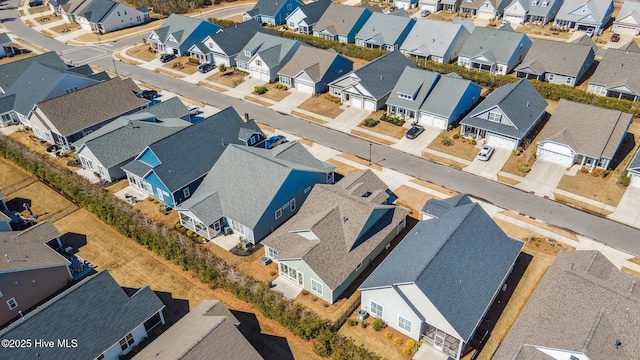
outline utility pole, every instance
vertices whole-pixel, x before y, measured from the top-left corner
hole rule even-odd
[[[372,151],[372,143],[369,143],[369,148],[370,146],[369,152],[369,156],[368,163],[369,167],[371,165]]]
[[[117,77],[119,77],[119,76],[116,65],[115,59],[112,58],[113,63],[115,72]]]

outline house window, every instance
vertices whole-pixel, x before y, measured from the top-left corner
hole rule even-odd
[[[490,121],[499,122],[501,121],[502,116],[500,113],[494,112],[489,112],[488,116],[488,120]]]
[[[291,211],[295,211],[296,207],[295,198],[293,198],[292,200],[291,198],[290,205],[290,209]]]
[[[543,1],[541,5],[543,7],[547,7],[548,5],[548,1]]]
[[[319,282],[312,278],[311,281],[311,290],[317,294],[321,296],[323,295],[323,284]]]
[[[65,90],[65,94],[68,94],[75,91],[78,91],[78,87],[76,86],[70,88]]]
[[[288,11],[292,9],[292,4],[288,4],[287,7],[287,9]]]
[[[283,210],[279,209],[275,211],[275,218],[277,219],[282,216],[282,211]]]
[[[1,291],[0,292],[0,297],[4,296],[3,295]]]
[[[291,28],[294,28],[295,27],[295,23],[293,22],[289,22],[289,25],[287,25]]]
[[[308,193],[311,189],[313,187],[309,186],[308,187],[304,189],[304,192],[305,194]]]
[[[281,76],[280,78],[280,82],[285,85],[289,85],[291,84],[291,80],[290,78],[285,76]]]
[[[412,325],[412,321],[411,321],[407,319],[402,316],[399,316],[398,325],[399,328],[404,330],[409,333],[411,333]]]
[[[378,304],[373,301],[371,301],[371,313],[372,315],[377,317],[382,318],[383,314],[383,306],[382,306]]]
[[[238,222],[232,219],[231,222],[231,226],[234,232],[243,235],[245,235],[244,228],[244,226]]]
[[[401,222],[399,224],[397,228],[398,233],[403,229],[405,228],[406,224],[406,218],[403,218]]]
[[[270,247],[268,247],[267,250],[267,256],[270,258],[274,258],[278,256],[279,254],[280,253],[276,250]]]
[[[128,333],[124,338],[120,339],[119,343],[122,351],[126,350],[128,348],[133,345],[134,341],[133,337],[131,333]]]
[[[141,17],[139,16],[137,16],[137,21],[140,22],[141,21]]]
[[[16,300],[13,297],[6,301],[6,303],[10,310],[11,310],[15,309],[18,305]]]
[[[355,271],[358,271],[362,266],[362,262],[356,266]]]
[[[98,165],[97,166],[98,170],[101,175],[104,176],[104,170],[102,166]]]
[[[183,191],[184,198],[188,198],[190,196],[190,192],[189,188],[184,188]]]
[[[255,62],[256,66],[262,66],[262,64],[261,60],[258,59],[257,58]]]
[[[554,74],[549,74],[548,79],[550,81],[554,80]]]
[[[573,79],[570,77],[569,76],[566,80],[566,84],[570,85]]]
[[[538,0],[533,0],[532,2],[532,6],[537,6],[538,2]]]
[[[409,95],[400,93],[398,94],[399,98],[409,100],[413,100],[413,97]]]

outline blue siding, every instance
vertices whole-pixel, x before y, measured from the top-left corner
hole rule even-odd
[[[182,40],[179,49],[181,55],[188,54],[188,49],[196,43],[201,41],[207,36],[215,33],[223,28],[207,21],[203,21],[190,35],[187,39]]]
[[[320,82],[316,83],[315,88],[315,93],[318,94],[326,92],[328,89],[328,84],[339,77],[352,71],[353,69],[353,62],[346,58],[341,56],[337,56]],[[339,72],[340,68],[343,71]]]
[[[410,32],[414,25],[415,25],[416,21],[415,19],[411,19],[411,20],[395,42],[394,45],[398,45],[398,49],[402,44]]]
[[[175,201],[175,204],[178,205],[183,202],[187,199],[193,196],[194,193],[203,180],[205,176],[204,174],[203,176],[197,179],[186,186],[185,186],[173,193],[173,197]],[[189,188],[189,197],[185,197],[184,194],[184,190],[185,188]]]
[[[157,158],[153,152],[153,151],[148,148],[147,148],[139,158],[138,160],[139,160],[153,167],[160,165],[161,163],[158,158]]]
[[[292,171],[288,177],[284,182],[275,196],[254,228],[254,241],[257,243],[263,239],[297,212],[310,192],[304,193],[304,189],[319,183],[326,184],[327,173],[320,173],[301,171]],[[295,198],[296,207],[292,212],[289,206],[282,210],[282,215],[277,220],[274,213],[293,198]]]
[[[474,83],[470,83],[465,92],[462,96],[459,102],[451,115],[449,119],[448,124],[452,124],[460,120],[463,115],[477,103],[480,101],[480,96],[481,90],[480,86],[479,86]]]
[[[282,7],[280,9],[278,13],[274,15],[275,24],[278,25],[285,24],[286,22],[286,17],[290,15],[294,11],[301,5],[298,1],[294,0],[286,0]],[[288,5],[291,5],[291,9],[287,10]]]
[[[355,43],[355,36],[361,29],[372,14],[372,12],[368,10],[364,10],[360,18],[356,22],[349,33],[348,32],[347,37],[348,43]]]
[[[175,207],[174,201],[169,191],[156,174],[152,171],[144,180],[151,185],[154,193],[150,196],[164,204],[171,207]],[[160,199],[158,195],[158,189],[163,190],[163,199]]]

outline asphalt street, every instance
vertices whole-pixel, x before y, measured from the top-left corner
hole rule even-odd
[[[518,189],[452,168],[438,164],[422,158],[380,145],[372,144],[372,162],[397,171],[456,191],[465,193],[503,208],[513,210],[561,228],[567,229],[596,240],[614,248],[620,249],[633,254],[640,254],[640,230],[611,220],[592,215]],[[325,146],[366,159],[369,159],[369,142],[365,140],[304,120],[268,109],[259,105],[233,98],[180,80],[119,61],[113,61],[111,54],[114,50],[139,40],[144,35],[138,35],[133,39],[95,46],[93,50],[81,50],[76,47],[63,44],[42,35],[29,27],[17,18],[17,8],[18,0],[12,0],[0,6],[0,17],[3,21],[4,26],[17,36],[44,48],[58,52],[75,63],[81,63],[89,59],[90,63],[146,83],[152,84],[183,96],[220,108],[232,106],[241,114],[247,113],[258,121],[292,134],[305,138]]]

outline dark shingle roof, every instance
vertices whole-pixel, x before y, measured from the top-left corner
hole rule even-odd
[[[461,124],[472,126],[519,139],[523,139],[540,118],[548,105],[545,100],[532,85],[528,80],[521,79],[513,83],[505,85],[497,89],[492,93],[476,107],[461,122]],[[498,107],[514,126],[503,124],[477,117],[480,114],[493,108]]]
[[[68,260],[46,245],[45,243],[60,236],[58,231],[50,222],[42,222],[23,231],[17,232],[0,232],[0,240],[2,244],[1,250],[5,259],[0,260],[0,273],[57,266],[65,266],[71,264]]]
[[[148,108],[141,110],[140,113],[148,113],[153,115],[157,118],[161,119],[168,118],[184,118],[189,116],[189,110],[180,99],[176,96],[165,101],[160,102],[153,105]]]
[[[258,54],[266,66],[270,68],[279,64],[296,48],[302,44],[296,40],[284,38],[270,33],[256,33],[236,56],[236,61],[249,61],[254,55]],[[248,51],[252,55],[247,57],[244,53]]]
[[[11,38],[9,38],[8,34],[4,33],[0,33],[0,45],[11,44],[12,42]]]
[[[281,1],[279,4],[278,0],[258,0],[253,9],[251,9],[248,13],[252,14],[252,16],[262,15],[267,16],[275,17],[276,15],[284,5],[287,1]],[[302,5],[302,1],[298,1],[299,4]]]
[[[67,66],[56,52],[51,51],[43,54],[30,57],[0,65],[0,88],[5,91],[14,84],[17,79],[29,68],[32,63],[38,63],[52,67],[61,70],[66,70]]]
[[[224,52],[227,56],[232,56],[238,53],[251,38],[257,33],[266,33],[266,30],[258,23],[254,21],[247,21],[227,27],[216,33],[209,36]],[[207,48],[205,53],[211,51]]]
[[[598,251],[592,250],[586,251],[578,250],[560,252],[531,297],[494,356],[495,360],[528,359],[524,357],[517,357],[529,347],[536,346],[583,354],[591,360],[631,360],[640,359],[640,344],[637,340],[637,336],[640,331],[640,288],[636,277],[623,273]],[[617,350],[615,345],[617,340],[622,343]]]
[[[593,75],[589,82],[591,84],[595,84],[602,85],[608,88],[612,88],[620,86],[626,86],[636,94],[640,94],[640,78],[638,75],[640,72],[640,50],[633,40],[629,45],[622,49],[607,49]]]
[[[205,300],[163,333],[133,358],[137,360],[199,360],[213,357],[226,360],[256,360],[263,359],[236,327],[238,321],[220,300]]]
[[[317,23],[322,16],[325,12],[332,2],[331,0],[318,0],[300,6],[299,9],[302,10],[306,17],[304,20],[308,25],[312,26]]]
[[[403,240],[360,286],[361,290],[411,283],[415,284],[465,341],[470,339],[486,310],[520,252],[523,243],[507,236],[477,203],[455,206],[438,218],[419,222]]]
[[[202,26],[205,26],[209,28],[209,33],[214,33],[221,29],[221,27],[217,25],[204,20],[189,17],[173,13],[167,18],[159,28],[153,31],[158,37],[161,43],[168,44],[177,47],[183,43],[194,31]],[[172,35],[177,42],[170,41],[168,37]]]
[[[97,23],[102,21],[107,14],[109,14],[114,7],[117,6],[117,3],[111,0],[86,0],[83,4],[73,11],[74,15],[85,17],[89,22],[93,23]]]
[[[38,357],[49,359],[94,359],[104,352],[138,326],[164,308],[164,305],[149,287],[142,288],[129,296],[120,287],[106,270],[83,280],[17,321],[0,332],[1,338],[24,339],[45,339],[49,340],[64,339],[77,339],[77,347],[67,349],[38,347],[3,349],[3,358],[34,359]]]
[[[131,78],[123,79],[115,78],[70,93],[38,103],[38,108],[42,111],[57,130],[64,136],[69,135],[90,127],[116,118],[122,115],[136,111],[148,104],[147,100],[137,97],[136,93],[141,91]]]
[[[632,160],[628,166],[628,169],[631,170],[635,170],[635,172],[640,172],[640,150],[638,150],[635,154]],[[1,195],[0,198],[1,200]]]

